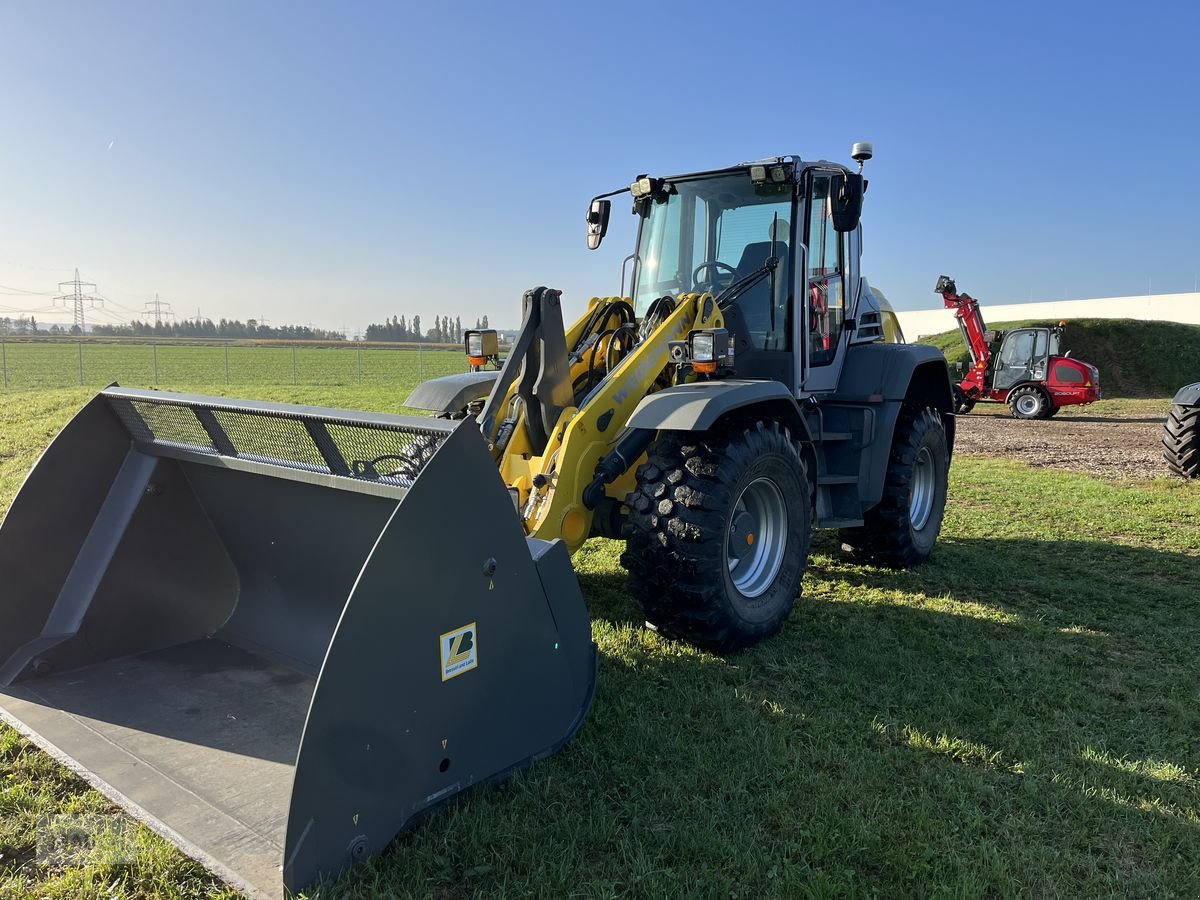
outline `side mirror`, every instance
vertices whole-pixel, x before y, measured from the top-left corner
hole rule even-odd
[[[845,173],[833,176],[831,188],[831,197],[832,205],[831,216],[835,230],[840,233],[852,232],[857,228],[860,220],[866,184],[862,174]]]
[[[586,217],[587,227],[587,244],[590,251],[598,248],[607,231],[611,209],[611,201],[607,199],[592,200]]]

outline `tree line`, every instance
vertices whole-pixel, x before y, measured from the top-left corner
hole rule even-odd
[[[19,316],[15,318],[5,316],[0,318],[0,335],[29,335],[39,333],[36,319],[32,316],[27,317]],[[56,326],[63,332],[62,326]]]
[[[127,324],[96,324],[91,329],[91,334],[106,336],[136,336],[247,339],[321,340],[346,340],[343,332],[302,325],[269,326],[251,318],[245,321],[221,319],[217,321],[205,318],[184,320],[176,322],[144,322],[136,319]]]
[[[431,327],[423,328],[420,315],[414,315],[410,321],[403,316],[394,316],[381,324],[373,323],[367,326],[365,334],[366,339],[373,341],[457,343],[462,341],[464,330],[460,317],[435,316]],[[489,328],[487,315],[475,322],[475,328]]]
[[[346,340],[343,332],[298,325],[269,326],[251,318],[245,321],[222,319],[215,321],[206,318],[167,322],[154,322],[134,320],[126,324],[95,324],[89,327],[88,333],[96,336],[186,338],[315,340],[321,341]],[[398,316],[368,325],[364,337],[372,341],[450,343],[462,343],[464,330],[461,317],[435,316],[431,327],[423,327],[420,315],[414,315],[411,320]],[[0,335],[79,335],[79,327],[54,324],[48,328],[38,325],[34,316],[22,317],[0,317]],[[475,320],[475,329],[490,327],[487,315]]]

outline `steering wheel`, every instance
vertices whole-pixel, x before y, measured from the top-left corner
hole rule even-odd
[[[692,274],[692,281],[695,286],[699,287],[701,283],[714,287],[718,286],[723,287],[731,283],[736,275],[736,269],[732,266],[716,260],[703,262],[695,268]],[[698,276],[707,269],[714,269],[713,280],[701,281]],[[721,282],[719,275],[723,271],[730,276],[727,281]]]

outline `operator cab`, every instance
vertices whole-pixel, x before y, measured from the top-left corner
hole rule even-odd
[[[796,157],[776,157],[721,170],[658,179],[641,175],[630,187],[639,221],[637,249],[633,257],[632,299],[636,317],[643,320],[660,298],[692,293],[712,293],[723,311],[739,376],[772,379],[799,385],[803,371],[815,376],[813,382],[836,384],[836,365],[848,338],[858,280],[859,215],[864,183],[862,177],[833,162],[803,162]],[[596,199],[588,211],[589,246],[597,246],[607,226],[608,201]],[[860,161],[870,158],[870,148],[860,144],[854,152]],[[823,379],[818,370],[824,366],[831,370]]]
[[[999,344],[999,352],[993,352],[994,367],[992,374],[992,387],[997,390],[1006,390],[1026,381],[1043,382],[1047,380],[1050,358],[1058,355],[1062,332],[1062,328],[1022,328],[999,333],[993,341],[993,347]]]

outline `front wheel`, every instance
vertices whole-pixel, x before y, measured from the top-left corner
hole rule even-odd
[[[1014,417],[1027,420],[1047,418],[1050,405],[1045,394],[1039,388],[1031,386],[1025,386],[1013,390],[1009,396],[1008,401]]]
[[[945,424],[940,413],[932,408],[917,409],[905,406],[897,423],[885,478],[883,495],[879,503],[864,515],[864,525],[840,531],[841,539],[860,559],[895,568],[911,567],[924,561],[931,553],[941,528],[947,496],[949,453]]]
[[[965,391],[958,385],[954,385],[955,414],[964,415],[969,413],[973,408],[976,401],[967,395]]]
[[[792,610],[807,562],[811,529],[811,493],[800,446],[779,423],[759,422],[747,427],[732,427],[701,434],[666,434],[649,448],[648,461],[636,471],[637,487],[626,499],[631,511],[623,528],[627,546],[621,558],[648,623],[662,633],[723,654],[753,645],[779,631]]]

